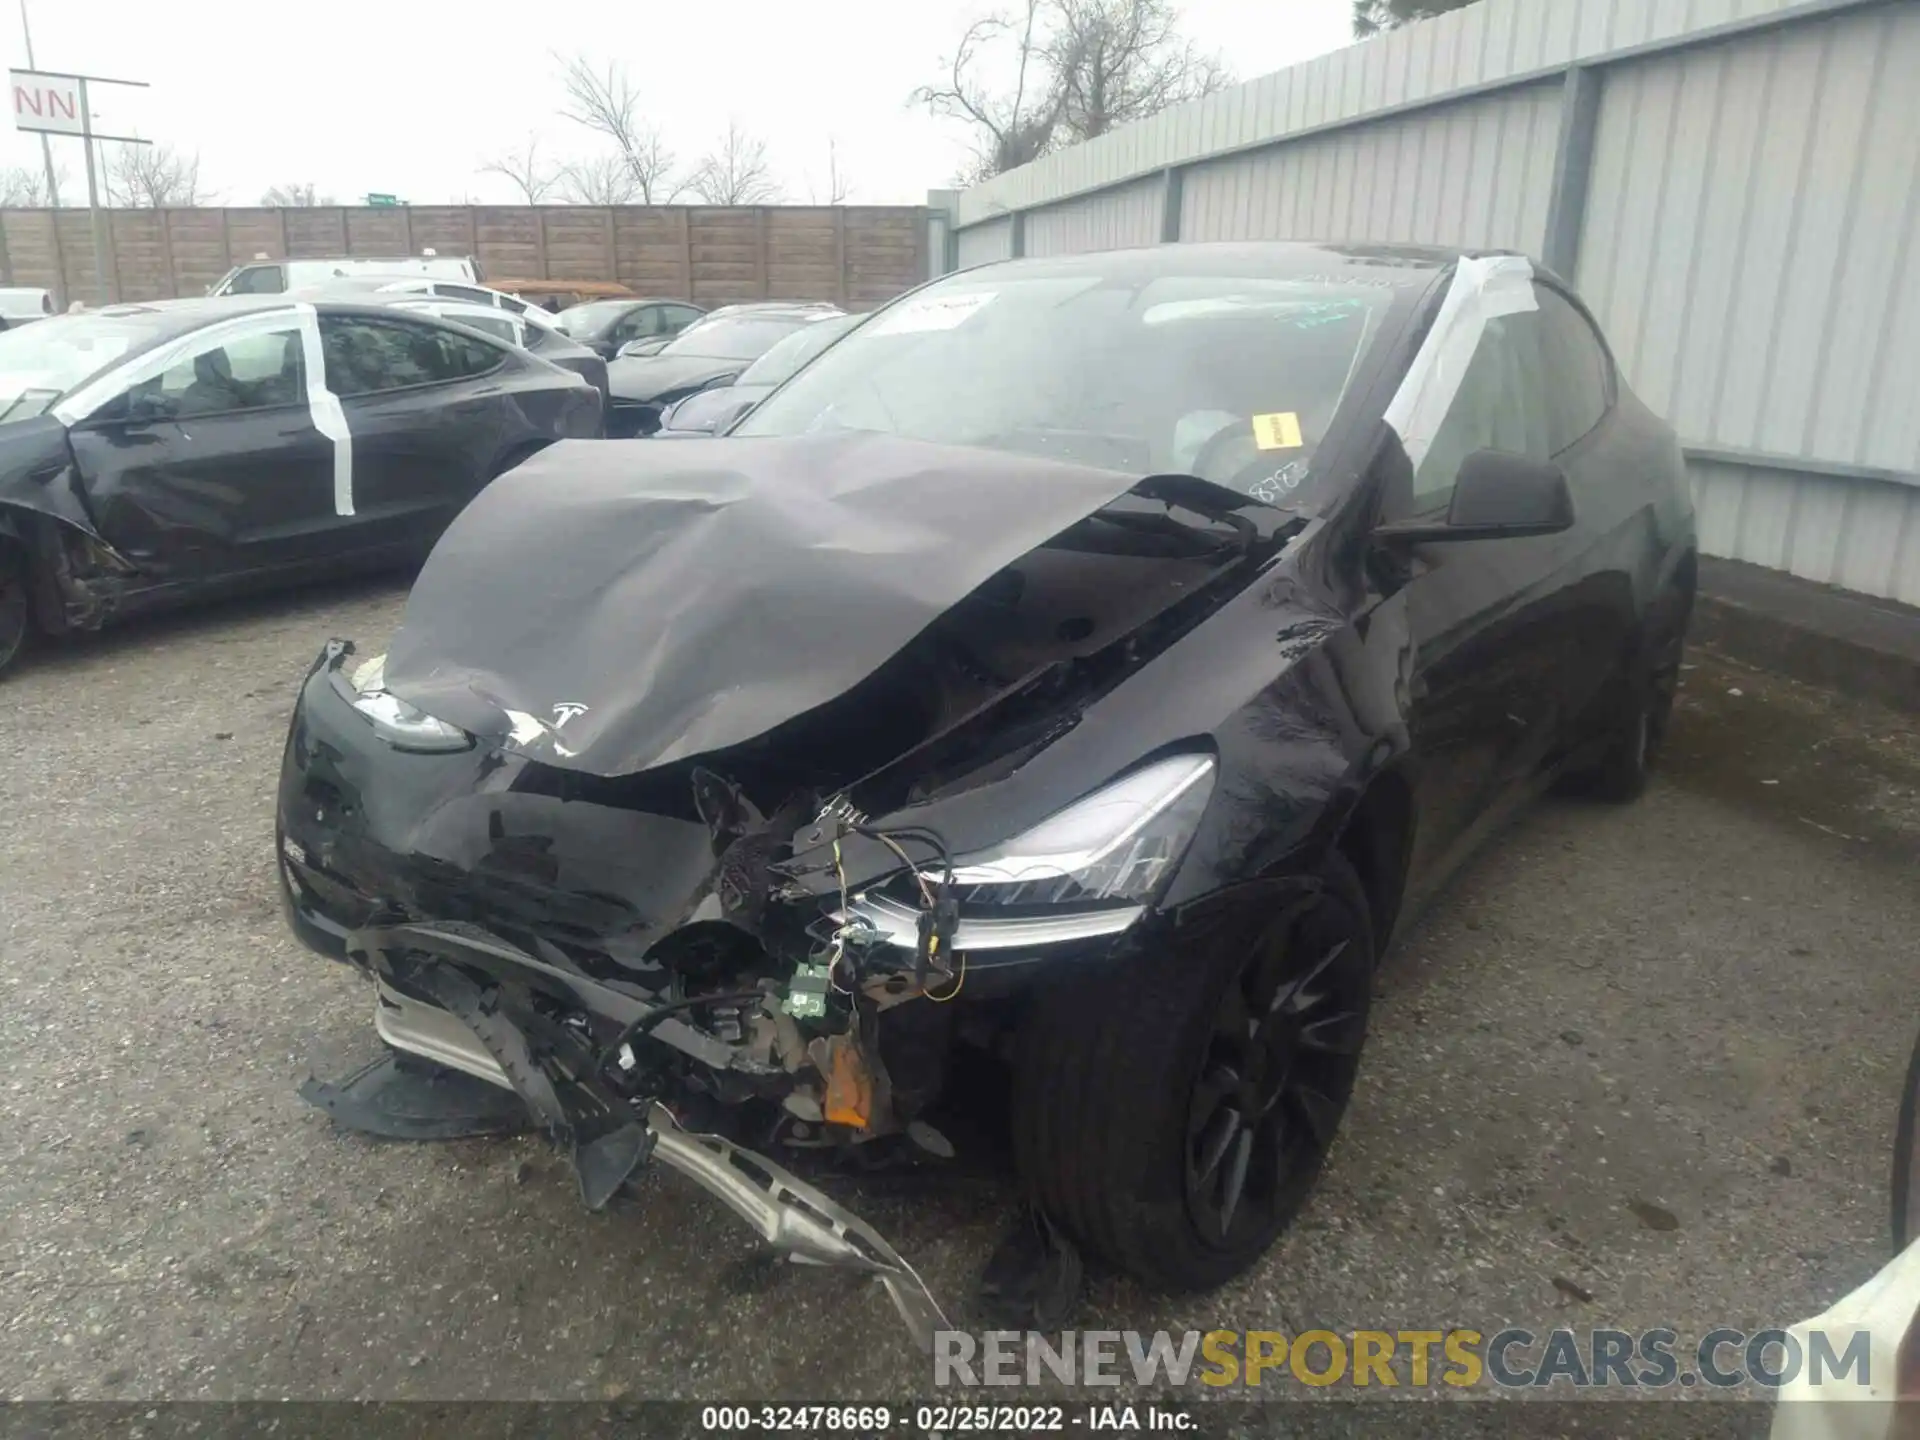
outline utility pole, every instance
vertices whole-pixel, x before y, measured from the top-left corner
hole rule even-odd
[[[40,137],[50,207],[56,211],[59,207],[57,177],[51,154],[50,137],[43,131]],[[19,6],[29,71],[36,67],[29,24],[26,0],[20,0]]]
[[[113,302],[107,264],[107,218],[99,203],[96,160],[87,81],[84,76],[78,79],[82,136],[86,160],[86,174],[98,297],[98,303],[104,306]]]

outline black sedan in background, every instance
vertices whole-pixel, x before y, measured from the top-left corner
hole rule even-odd
[[[606,429],[610,439],[652,435],[659,427],[662,412],[691,394],[711,387],[731,384],[750,365],[780,341],[801,330],[845,313],[832,306],[772,303],[739,307],[704,320],[676,338],[657,354],[641,357],[619,356],[609,365],[610,405]]]
[[[861,321],[863,314],[837,315],[789,334],[746,368],[732,384],[702,389],[673,405],[662,417],[657,438],[678,438],[722,434],[779,386]]]
[[[111,616],[202,593],[286,582],[337,567],[417,559],[484,484],[556,439],[601,433],[602,398],[586,379],[473,330],[379,304],[239,296],[116,306],[50,319],[0,336],[0,670],[12,661],[32,628],[51,634],[97,627]]]
[[[608,392],[608,363],[594,350],[575,341],[552,324],[552,318],[533,306],[521,313],[509,313],[501,309],[466,301],[414,295],[401,295],[379,300],[398,310],[431,315],[475,330],[521,348],[562,369],[581,375],[606,399]]]
[[[638,341],[669,339],[703,318],[705,309],[685,301],[644,297],[622,298],[592,301],[569,307],[554,316],[556,326],[570,337],[611,361],[623,346]]]
[[[317,656],[292,721],[280,784],[278,856],[294,931],[313,948],[370,971],[384,988],[375,1024],[392,1046],[490,1082],[571,1149],[584,1199],[597,1206],[653,1159],[689,1174],[793,1254],[878,1274],[925,1339],[943,1323],[909,1266],[868,1229],[746,1147],[924,1143],[981,1052],[1006,1059],[1015,1160],[1045,1227],[1158,1289],[1210,1288],[1248,1270],[1307,1201],[1356,1083],[1379,961],[1398,929],[1519,803],[1555,781],[1616,801],[1638,793],[1670,710],[1694,588],[1695,521],[1676,435],[1632,393],[1591,316],[1567,283],[1518,255],[1296,244],[1183,245],[1005,262],[945,277],[882,308],[769,396],[722,440],[555,446],[475,500],[432,553],[385,659],[351,664],[344,641]]]

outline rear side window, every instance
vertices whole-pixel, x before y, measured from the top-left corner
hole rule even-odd
[[[661,333],[668,334],[676,334],[704,317],[705,312],[689,306],[670,305],[663,308],[662,316]]]
[[[1613,390],[1610,361],[1592,326],[1571,303],[1551,288],[1536,283],[1543,363],[1546,377],[1545,399],[1553,454],[1557,454],[1576,443],[1599,423],[1612,401]]]
[[[503,362],[503,352],[483,341],[446,330],[401,321],[356,316],[322,315],[320,325],[328,388],[340,396],[354,396],[469,378],[490,372]]]

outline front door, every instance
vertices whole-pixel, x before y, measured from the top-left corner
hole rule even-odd
[[[1491,818],[1546,757],[1564,721],[1568,603],[1561,581],[1578,536],[1570,534],[1417,545],[1403,557],[1399,595],[1413,649],[1407,716],[1419,813],[1412,868],[1416,888],[1437,882],[1475,839],[1479,822]],[[1537,312],[1525,310],[1488,319],[1451,403],[1410,475],[1387,500],[1387,519],[1445,518],[1461,462],[1476,450],[1493,449],[1548,460],[1553,449],[1540,366]]]
[[[186,337],[130,377],[129,387],[74,426],[71,443],[89,506],[102,537],[158,580],[194,580],[266,569],[334,554],[349,543],[334,501],[335,445],[317,427],[310,405],[301,318],[289,312],[247,318]]]

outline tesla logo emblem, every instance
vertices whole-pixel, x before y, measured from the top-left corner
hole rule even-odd
[[[552,707],[555,718],[554,728],[559,729],[575,718],[588,712],[589,706],[575,702],[561,702]]]

